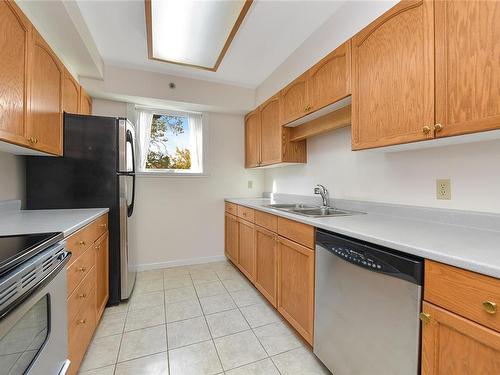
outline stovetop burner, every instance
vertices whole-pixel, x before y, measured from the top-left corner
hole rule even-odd
[[[62,233],[53,232],[51,233],[25,234],[21,235],[0,236],[0,277],[17,265],[29,259],[53,244],[61,241],[63,237]]]

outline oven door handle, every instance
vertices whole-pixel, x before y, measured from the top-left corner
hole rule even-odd
[[[71,256],[71,252],[65,251],[58,256],[59,263],[47,274],[39,281],[28,290],[25,292],[14,301],[8,305],[5,309],[0,312],[0,320],[1,320],[20,305],[38,290],[42,288],[55,278],[55,277],[66,264]]]
[[[62,367],[58,374],[59,375],[66,375],[67,371],[68,370],[71,363],[72,362],[68,359],[67,358],[64,362]]]

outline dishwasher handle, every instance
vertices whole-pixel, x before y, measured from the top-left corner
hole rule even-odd
[[[423,259],[380,246],[322,230],[318,230],[316,234],[316,246],[325,250],[337,257],[356,266],[375,272],[405,280],[418,285],[423,285]]]

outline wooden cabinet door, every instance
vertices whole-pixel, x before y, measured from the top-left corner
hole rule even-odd
[[[238,219],[234,216],[225,212],[225,254],[235,265],[238,264],[239,256],[239,248]]]
[[[312,67],[309,71],[309,82],[308,86],[309,92],[309,101],[311,105],[311,111],[317,110],[346,97],[351,94],[351,87],[350,83],[351,73],[351,41],[349,40],[337,48]]]
[[[277,234],[258,226],[255,226],[255,285],[260,292],[267,298],[272,305],[277,306],[277,272],[278,242],[278,238]]]
[[[434,113],[434,36],[433,1],[406,0],[399,3],[352,38],[352,149],[362,149],[424,140],[433,137]]]
[[[279,121],[279,96],[275,95],[260,106],[261,130],[261,164],[266,165],[278,163],[282,160],[282,128]]]
[[[103,313],[107,303],[109,295],[109,253],[108,232],[106,232],[96,241],[94,245],[96,253],[96,313],[97,321],[99,321]]]
[[[447,136],[496,129],[500,127],[500,1],[435,1],[436,91],[436,122],[442,125],[442,130],[436,129],[436,136]]]
[[[494,331],[424,301],[423,306],[423,312],[430,315],[430,321],[422,324],[422,375],[461,375],[500,374],[500,333]]]
[[[58,58],[39,34],[33,29],[33,36],[31,46],[30,108],[29,113],[27,134],[28,138],[32,140],[33,148],[49,153],[58,155],[62,155],[63,148],[62,117],[62,93],[64,72],[64,68]]]
[[[278,252],[278,302],[277,306],[278,310],[287,320],[304,338],[311,346],[313,342],[314,300],[314,251],[310,249],[281,237],[279,237]]]
[[[241,219],[238,219],[239,226],[238,230],[239,238],[239,255],[238,266],[240,270],[247,278],[253,282],[255,279],[255,257],[254,234],[254,224]]]
[[[81,114],[90,115],[92,114],[92,100],[83,87],[80,86],[80,112]]]
[[[308,71],[300,76],[279,92],[280,98],[280,124],[284,125],[309,113],[311,109],[308,96]]]
[[[258,108],[245,116],[245,167],[248,168],[256,167],[260,165],[260,161],[261,131],[260,112]]]
[[[29,97],[29,49],[31,34],[31,24],[14,2],[1,0],[0,5],[0,116],[0,139],[20,145],[27,145],[26,133],[28,101]]]
[[[79,113],[80,103],[80,86],[67,69],[64,69],[63,94],[63,112],[75,114]]]

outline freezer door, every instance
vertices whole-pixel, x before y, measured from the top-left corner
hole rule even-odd
[[[120,200],[120,263],[121,285],[121,300],[129,298],[134,286],[136,275],[133,265],[130,260],[130,250],[128,244],[128,217],[130,194],[135,176],[121,175],[119,178]]]

